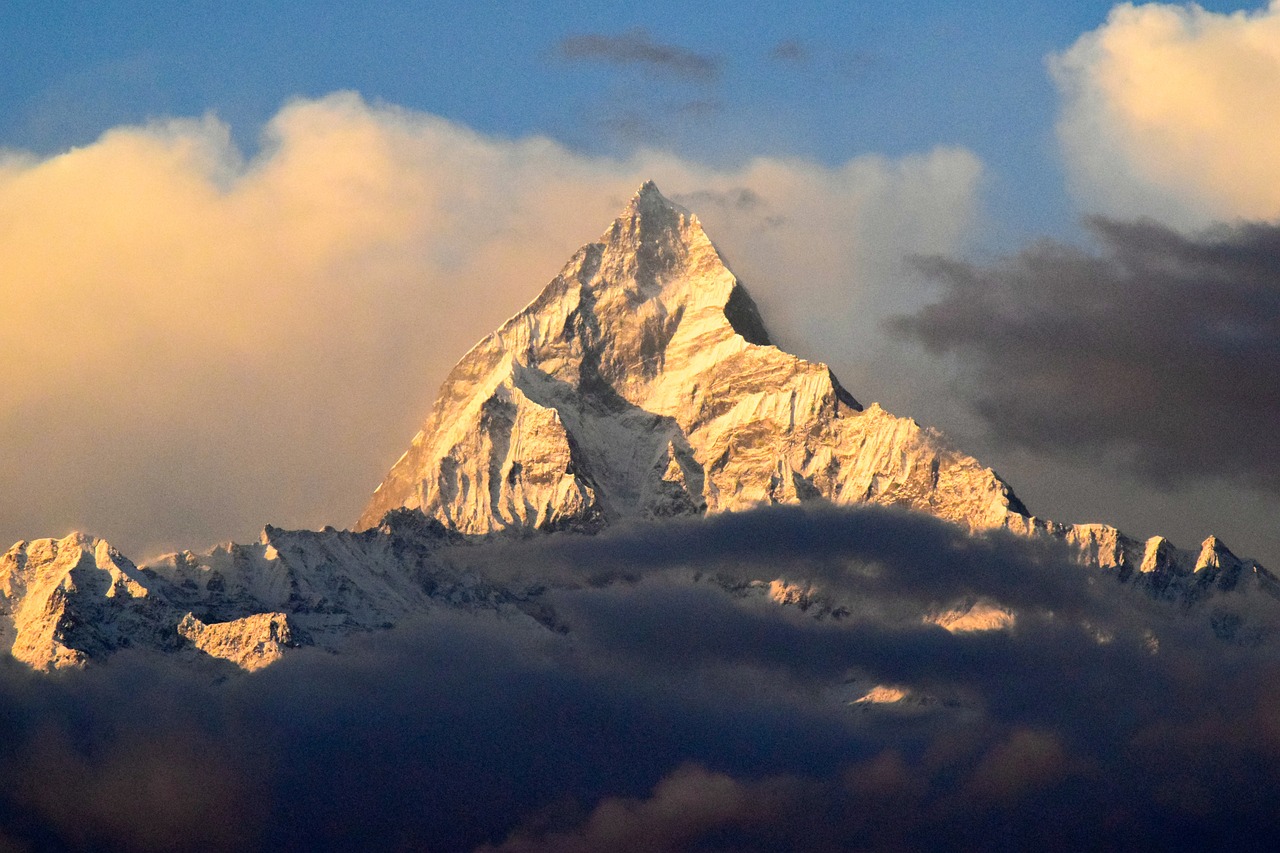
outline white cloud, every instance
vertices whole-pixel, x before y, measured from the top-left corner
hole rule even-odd
[[[1218,15],[1194,5],[1122,4],[1113,9],[1104,25],[1049,61],[1063,99],[1058,131],[1074,193],[1087,210],[1128,217],[1147,215],[1181,226],[1201,225],[1213,219],[1273,219],[1280,216],[1280,159],[1276,155],[1276,141],[1280,136],[1280,2],[1273,1],[1267,9]]]
[[[652,176],[666,193],[691,205],[763,304],[786,340],[874,327],[874,320],[904,306],[895,271],[904,252],[948,252],[958,247],[974,214],[981,164],[965,150],[941,150],[895,160],[866,155],[832,168],[804,161],[757,159],[735,169],[710,169],[667,154],[645,151],[625,160],[587,157],[543,138],[491,138],[429,115],[367,104],[352,93],[287,104],[266,128],[262,153],[247,163],[218,119],[182,120],[112,130],[92,144],[49,159],[0,152],[0,448],[0,540],[58,534],[73,526],[90,529],[132,552],[251,536],[262,523],[346,526],[423,417],[445,372],[472,343],[532,298],[579,245],[596,237],[643,179]]]

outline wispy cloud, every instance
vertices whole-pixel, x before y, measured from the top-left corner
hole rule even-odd
[[[717,57],[654,41],[646,30],[637,28],[617,35],[592,33],[569,36],[558,44],[558,53],[562,58],[572,61],[600,61],[618,65],[634,65],[694,80],[710,81],[719,77],[722,61]]]
[[[786,39],[777,43],[769,52],[769,57],[773,60],[790,63],[805,63],[809,58],[809,51],[802,42],[797,39]]]

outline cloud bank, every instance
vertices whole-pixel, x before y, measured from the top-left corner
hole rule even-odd
[[[894,324],[939,353],[956,353],[969,371],[972,402],[994,436],[1047,454],[1104,456],[1115,450],[1138,472],[1161,484],[1220,479],[1243,483],[1280,496],[1280,440],[1272,426],[1280,417],[1280,227],[1261,224],[1226,226],[1190,238],[1162,225],[1094,219],[1089,226],[1101,245],[1101,255],[1046,240],[990,267],[940,260],[926,263],[947,289],[942,301]]]
[[[893,274],[905,252],[951,252],[961,245],[974,214],[981,166],[969,152],[947,148],[894,160],[866,155],[832,168],[800,160],[756,159],[731,169],[713,169],[650,150],[622,159],[588,157],[539,137],[511,140],[488,137],[438,118],[339,94],[287,104],[264,130],[262,152],[246,159],[218,119],[175,120],[111,130],[93,144],[45,160],[13,152],[0,156],[0,249],[4,334],[0,336],[0,443],[7,451],[0,478],[0,541],[89,529],[133,553],[252,537],[265,521],[295,527],[348,524],[425,415],[445,372],[470,346],[534,296],[578,246],[598,236],[644,178],[654,178],[669,196],[693,206],[764,307],[779,340],[814,340],[802,319],[814,315],[846,336],[840,318],[872,331],[898,292]]]
[[[1276,650],[1215,640],[1208,626],[1211,606],[1248,607],[1239,594],[1189,609],[1171,608],[1022,539],[972,539],[937,520],[871,508],[845,512],[788,508],[676,525],[680,543],[702,542],[685,565],[674,556],[669,525],[612,531],[585,543],[563,536],[472,551],[479,570],[505,573],[558,560],[577,580],[550,594],[564,633],[533,631],[482,614],[437,609],[418,624],[367,637],[342,656],[301,649],[272,667],[220,683],[137,653],[122,653],[100,668],[53,678],[0,666],[0,708],[7,725],[0,761],[0,838],[19,847],[162,850],[196,837],[209,849],[501,849],[505,850],[876,849],[1178,848],[1232,845],[1259,850],[1279,830],[1273,804],[1280,791]],[[1003,632],[951,633],[919,617],[960,594],[1002,603],[1017,612],[1015,625]],[[781,606],[740,583],[773,575],[814,578],[815,587],[852,605],[843,617]],[[894,710],[845,705],[876,684],[906,686],[931,701]],[[602,578],[578,547],[616,554],[631,576]],[[830,534],[811,551],[790,546],[800,535]]]
[[[1215,219],[1273,219],[1280,216],[1280,161],[1275,157],[1274,141],[1280,134],[1280,2],[1254,12],[1212,13],[1192,4],[1119,4],[1104,24],[1049,61],[1063,99],[1058,132],[1073,189],[1087,210],[1123,218],[1144,215],[1182,226],[1202,225]]]

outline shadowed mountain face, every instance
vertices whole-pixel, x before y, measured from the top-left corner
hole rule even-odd
[[[598,241],[582,247],[530,305],[473,348],[450,373],[423,428],[377,490],[356,526],[375,527],[389,509],[415,507],[450,528],[470,535],[513,529],[595,529],[617,519],[710,513],[822,498],[838,503],[868,502],[909,507],[976,528],[1002,527],[1023,508],[995,473],[949,447],[939,434],[873,406],[865,410],[823,365],[798,358],[773,347],[753,299],[724,263],[695,216],[665,199],[651,182],[645,184]]]

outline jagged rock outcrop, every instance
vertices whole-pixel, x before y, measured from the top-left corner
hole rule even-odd
[[[282,657],[285,648],[296,644],[287,614],[278,612],[256,614],[222,623],[206,624],[189,613],[178,623],[177,630],[180,635],[190,641],[195,647],[209,656],[226,660],[247,671],[253,671],[274,663]]]
[[[667,200],[647,182],[599,240],[582,247],[535,301],[467,353],[449,375],[424,426],[375,492],[356,527],[373,527],[393,507],[417,508],[452,529],[471,535],[513,529],[593,529],[618,518],[711,513],[820,498],[839,503],[868,502],[919,509],[974,528],[1003,527],[1009,515],[1024,512],[1009,488],[991,470],[949,446],[940,434],[873,405],[865,409],[841,386],[827,366],[798,358],[772,346],[758,311],[744,287],[728,269],[695,216]]]
[[[410,615],[423,615],[438,607],[492,613],[518,623],[536,625],[526,593],[506,590],[442,555],[455,539],[439,525],[415,512],[390,513],[381,527],[358,534],[347,531],[288,531],[268,526],[256,544],[223,544],[200,556],[186,551],[168,555],[139,568],[104,541],[75,532],[65,538],[16,543],[0,560],[0,645],[33,669],[48,670],[82,666],[128,647],[227,661],[244,670],[256,670],[279,659],[291,647],[314,645],[335,649],[351,634],[391,627]]]
[[[1215,536],[1208,537],[1197,551],[1179,549],[1163,536],[1154,536],[1144,541],[1128,536],[1113,526],[1101,524],[1060,524],[1031,516],[1011,516],[1006,522],[1006,528],[1019,535],[1052,537],[1063,541],[1073,548],[1081,564],[1114,571],[1120,579],[1147,589],[1154,597],[1190,601],[1205,597],[1214,591],[1229,592],[1245,581],[1280,599],[1280,582],[1273,573],[1255,561],[1237,557]]]
[[[36,669],[49,670],[81,666],[89,659],[135,645],[173,651],[182,642],[172,628],[171,607],[153,595],[144,573],[105,541],[76,532],[63,538],[19,541],[0,560],[0,640],[14,657]]]

